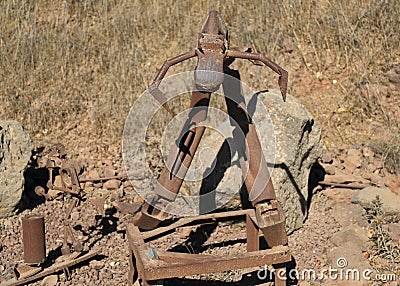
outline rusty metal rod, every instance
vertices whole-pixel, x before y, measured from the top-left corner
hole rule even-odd
[[[119,176],[111,176],[107,177],[91,178],[87,178],[79,179],[79,182],[90,182],[105,181],[115,179],[126,179],[128,178],[127,175],[121,175]]]

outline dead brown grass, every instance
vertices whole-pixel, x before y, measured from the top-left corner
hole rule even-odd
[[[21,122],[38,142],[57,130],[67,133],[79,125],[87,126],[87,136],[100,137],[106,135],[119,142],[125,118],[135,98],[143,92],[152,79],[164,59],[194,48],[197,34],[209,10],[214,9],[219,11],[230,30],[231,44],[252,46],[255,51],[264,52],[283,67],[301,74],[322,80],[340,77],[343,100],[352,111],[352,115],[362,119],[384,115],[386,111],[380,101],[371,101],[361,90],[368,84],[388,84],[383,74],[396,63],[400,62],[398,50],[400,18],[400,1],[361,0],[339,1],[259,1],[192,1],[95,1],[91,0],[75,1],[20,1],[4,0],[0,4],[0,117],[4,119],[15,119]],[[254,89],[276,86],[276,76],[266,71],[266,77],[252,76],[248,81]],[[173,68],[173,72],[193,69],[194,60]],[[238,66],[249,69],[250,63],[240,62]],[[292,84],[289,91],[294,93],[298,90]],[[383,96],[393,96],[393,91],[389,90]]]

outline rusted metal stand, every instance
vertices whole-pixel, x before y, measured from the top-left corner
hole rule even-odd
[[[259,250],[259,245],[260,229],[258,227],[254,209],[246,209],[248,210],[233,211],[201,215],[194,217],[183,218],[175,222],[168,226],[162,227],[149,231],[141,232],[139,228],[133,224],[127,225],[127,234],[129,245],[130,264],[129,279],[129,285],[157,285],[161,279],[226,271],[230,270],[272,265],[277,273],[281,273],[286,270],[287,263],[291,261],[291,254],[287,245],[281,245],[275,246],[269,249]],[[174,231],[179,227],[189,225],[203,224],[208,221],[217,221],[218,219],[239,217],[246,216],[247,240],[247,252],[238,254],[217,256],[205,254],[191,254],[165,251],[152,248],[146,244],[148,242]],[[286,280],[282,279],[282,275],[275,275],[275,285],[280,286],[286,285]]]
[[[178,63],[197,56],[198,60],[194,73],[194,84],[191,96],[190,111],[177,140],[172,147],[165,165],[157,181],[152,198],[146,200],[143,208],[133,219],[133,223],[141,229],[149,230],[154,229],[163,221],[171,217],[166,207],[175,201],[187,172],[193,159],[205,129],[203,122],[207,119],[208,108],[211,94],[216,91],[222,86],[229,116],[234,140],[237,151],[245,185],[249,195],[248,199],[252,204],[255,210],[255,217],[268,245],[272,246],[286,245],[288,241],[285,226],[285,216],[283,208],[277,198],[253,120],[247,109],[247,105],[243,92],[239,71],[229,67],[235,59],[247,59],[253,61],[260,61],[279,75],[278,83],[284,101],[287,93],[288,72],[262,54],[250,53],[250,49],[242,47],[229,47],[228,31],[217,11],[210,11],[207,19],[199,35],[196,49],[191,52],[166,60],[149,88],[149,92],[170,112],[165,94],[158,88],[169,68]]]

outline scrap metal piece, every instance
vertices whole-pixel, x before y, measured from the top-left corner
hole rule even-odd
[[[260,228],[269,247],[273,247],[281,245],[286,245],[288,242],[285,226],[285,218],[283,210],[281,206],[277,200],[272,200],[272,201],[261,203],[255,206],[255,216]]]
[[[78,264],[91,258],[101,253],[100,249],[96,249],[98,250],[93,250],[78,257],[74,259],[69,259],[59,263],[56,263],[44,269],[39,267],[39,272],[33,275],[25,275],[18,278],[14,278],[0,283],[0,286],[14,286],[26,284],[29,282],[34,281],[38,279],[49,275],[63,270]]]
[[[64,144],[56,144],[50,148],[48,155],[46,155],[46,167],[49,172],[49,179],[46,185],[48,189],[47,193],[43,187],[39,186],[34,189],[36,193],[43,196],[48,200],[61,196],[64,203],[63,206],[65,213],[63,220],[63,232],[64,236],[61,251],[63,255],[71,255],[71,250],[68,244],[69,238],[72,242],[74,251],[79,252],[83,251],[83,246],[76,238],[74,234],[73,229],[70,224],[71,215],[73,208],[77,206],[81,199],[81,195],[82,189],[80,185],[79,176],[83,168],[81,163],[75,160],[68,160],[66,157],[67,153]]]
[[[36,274],[42,270],[42,268],[38,266],[33,266],[26,264],[17,264],[14,268],[14,274],[16,279],[25,278],[25,277],[29,277]]]
[[[25,263],[30,264],[39,264],[45,261],[46,255],[45,234],[45,230],[44,217],[40,215],[30,215],[23,218],[22,219],[23,238],[24,254],[24,259]]]

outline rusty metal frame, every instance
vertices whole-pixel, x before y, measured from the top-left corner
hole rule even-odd
[[[247,209],[245,210],[233,211],[201,215],[200,216],[183,218],[168,226],[162,227],[146,232],[141,232],[139,228],[133,224],[127,225],[127,234],[129,245],[129,251],[130,269],[128,275],[130,285],[139,285],[140,281],[142,286],[152,285],[156,285],[157,281],[162,279],[208,273],[219,272],[230,270],[272,265],[276,271],[285,271],[288,263],[292,260],[291,254],[288,246],[280,245],[269,249],[259,250],[259,245],[260,229],[253,209]],[[192,254],[171,252],[155,249],[149,246],[147,242],[163,237],[163,235],[186,225],[198,224],[202,224],[207,221],[216,221],[223,218],[243,217],[246,216],[247,240],[247,252],[241,254],[217,256],[202,254]],[[280,286],[286,285],[286,281],[279,275],[275,275],[275,285]]]

